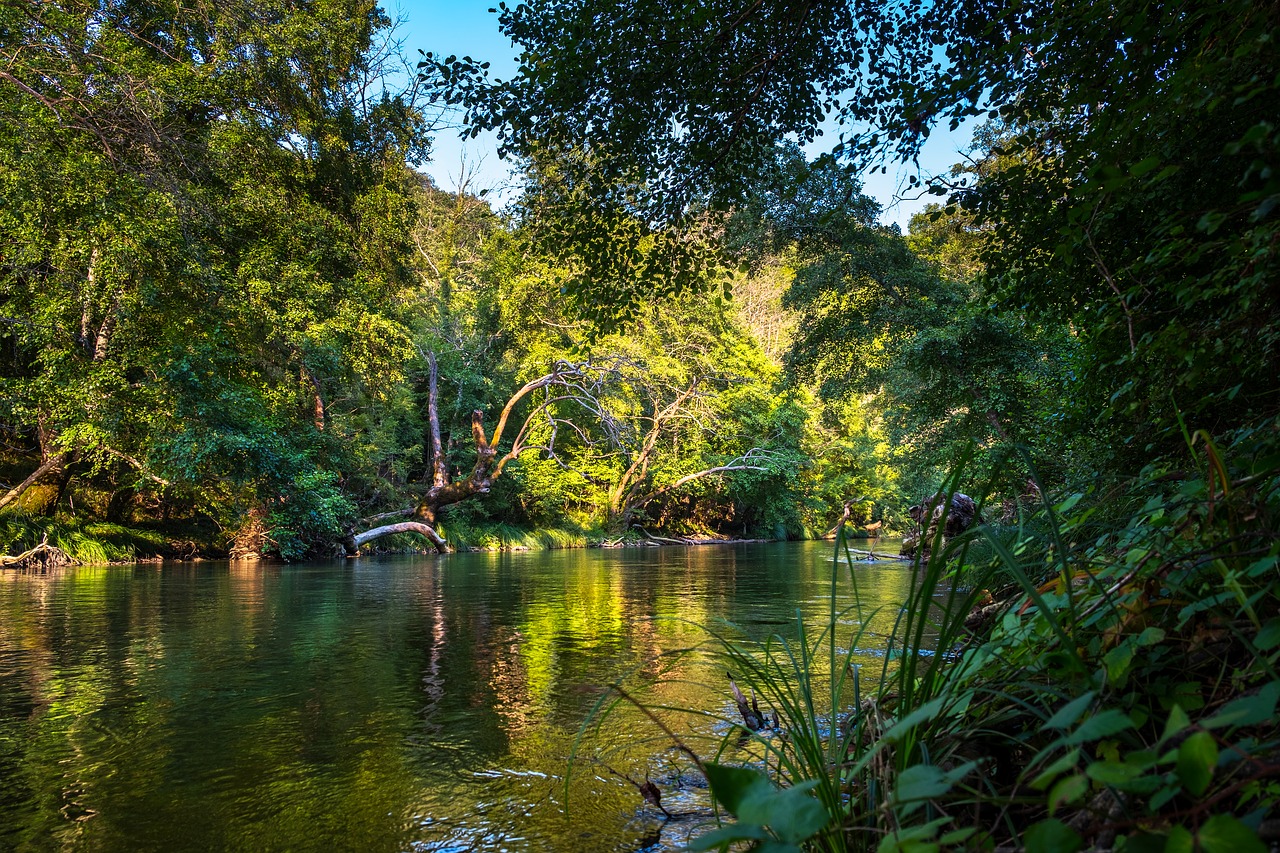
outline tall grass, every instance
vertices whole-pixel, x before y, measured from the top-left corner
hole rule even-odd
[[[1016,845],[1033,852],[1119,845],[1132,850],[1264,851],[1280,789],[1280,677],[1280,465],[1273,455],[1240,451],[1239,465],[1205,436],[1196,458],[1203,474],[1152,472],[1103,498],[1075,492],[1048,499],[1016,528],[978,528],[944,543],[940,532],[916,570],[880,670],[870,679],[854,664],[853,651],[865,638],[866,613],[846,639],[836,601],[843,563],[858,611],[857,574],[843,534],[837,540],[826,625],[815,633],[798,615],[793,634],[750,643],[728,628],[708,628],[708,636],[735,679],[776,715],[776,727],[752,732],[728,717],[708,715],[737,726],[700,752],[664,726],[707,776],[716,804],[734,818],[693,842],[692,850],[725,849],[734,844],[770,851],[928,850]],[[964,624],[987,590],[1009,582],[1002,606],[975,635]]]
[[[76,562],[84,564],[98,564],[128,562],[143,556],[165,554],[169,549],[169,544],[163,535],[154,531],[126,527],[122,525],[102,522],[85,524],[55,518],[32,518],[19,513],[8,513],[0,517],[0,550],[10,554],[16,554],[33,547],[46,538],[49,544],[60,549]]]

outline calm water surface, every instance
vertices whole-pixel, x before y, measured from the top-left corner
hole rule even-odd
[[[620,851],[677,849],[703,821],[707,797],[662,736],[632,708],[621,706],[578,748],[566,803],[565,776],[582,721],[617,678],[651,703],[728,714],[733,710],[723,672],[706,649],[675,655],[706,640],[700,626],[729,620],[749,636],[794,635],[797,609],[811,626],[825,622],[832,562],[826,543],[413,557],[288,566],[214,563],[74,569],[50,574],[0,573],[0,850]],[[907,595],[911,570],[898,563],[855,568],[870,626],[885,633]],[[623,776],[658,781],[669,809],[691,815],[666,823]],[[667,715],[684,735],[718,737],[730,728],[709,718]],[[841,574],[842,605],[850,603],[848,569]],[[862,654],[873,663],[878,640],[867,639]],[[844,619],[850,637],[858,618]]]

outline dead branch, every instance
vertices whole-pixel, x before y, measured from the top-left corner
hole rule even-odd
[[[48,473],[59,471],[71,455],[68,453],[61,453],[51,457],[40,466],[29,476],[23,481],[11,489],[0,500],[0,510],[14,502],[28,489]]]

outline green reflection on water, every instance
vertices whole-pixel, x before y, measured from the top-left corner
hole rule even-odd
[[[664,672],[668,681],[647,688],[652,699],[671,706],[722,711],[730,706],[723,675],[705,653],[667,661],[663,653],[694,645],[705,637],[695,626],[729,619],[750,636],[792,632],[797,608],[812,625],[825,621],[831,565],[829,544],[456,555],[294,566],[206,564],[77,569],[49,575],[0,574],[0,849],[171,850],[627,850],[654,840],[677,846],[686,827],[653,836],[659,825],[631,786],[599,766],[575,774],[568,816],[562,807],[564,772],[580,723],[605,686],[626,673],[643,687]],[[887,633],[910,584],[909,569],[883,563],[857,569],[863,603],[879,610],[877,628]],[[662,745],[640,742],[609,757],[635,778],[662,771]],[[629,743],[644,722],[626,709],[608,720],[601,742]]]

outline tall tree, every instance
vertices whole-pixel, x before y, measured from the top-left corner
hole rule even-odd
[[[495,81],[467,60],[431,58],[423,72],[444,99],[465,105],[472,126],[501,128],[508,150],[524,156],[548,138],[560,149],[590,151],[591,170],[579,181],[586,194],[606,199],[616,182],[632,187],[633,206],[664,228],[700,210],[739,202],[751,178],[769,169],[772,143],[791,135],[811,141],[830,117],[843,124],[835,152],[860,168],[891,158],[911,159],[936,126],[989,116],[1014,129],[994,150],[1008,165],[960,186],[944,175],[932,188],[958,202],[994,235],[984,259],[992,291],[1016,307],[1029,306],[1057,324],[1072,324],[1092,353],[1081,390],[1093,390],[1121,432],[1142,432],[1168,450],[1177,409],[1220,431],[1280,413],[1267,365],[1278,355],[1275,237],[1280,229],[1280,137],[1273,119],[1280,109],[1276,2],[1150,3],[1128,0],[1097,4],[1020,0],[942,0],[921,4],[816,4],[787,0],[775,3],[537,0],[501,9],[498,25],[523,48],[521,69],[512,80]],[[615,290],[605,278],[595,291],[611,299]]]
[[[316,470],[341,450],[326,435],[333,386],[344,378],[361,381],[403,359],[388,356],[408,340],[385,308],[406,281],[408,186],[403,163],[424,155],[426,126],[410,100],[382,88],[377,38],[391,23],[373,2],[350,0],[304,7],[272,1],[225,3],[60,1],[7,3],[0,10],[0,312],[5,318],[4,403],[0,418],[28,447],[41,442],[39,470],[58,457],[90,474],[126,464],[142,482],[193,492],[206,506],[240,489],[244,503],[300,508],[317,487]]]

